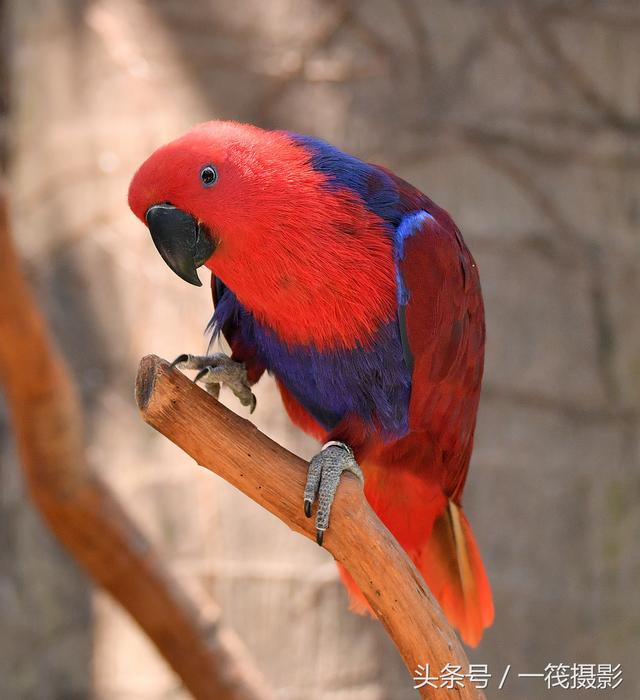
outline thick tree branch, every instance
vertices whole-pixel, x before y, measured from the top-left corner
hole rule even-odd
[[[143,629],[197,700],[268,700],[271,696],[234,633],[220,625],[218,613],[205,620],[165,568],[144,537],[105,484],[88,470],[85,459],[81,409],[75,389],[64,363],[57,352],[23,277],[9,235],[5,201],[0,193],[0,380],[6,393],[25,477],[34,501],[59,539],[96,582],[109,591]]]
[[[268,438],[249,422],[230,411],[163,360],[155,356],[147,356],[141,361],[136,386],[136,398],[144,419],[206,468],[216,473],[282,520],[292,529],[315,540],[314,522],[304,517],[301,503],[307,468],[303,461]],[[397,646],[410,672],[426,662],[438,671],[449,662],[466,668],[468,663],[462,647],[411,561],[369,506],[355,477],[345,473],[332,509],[330,529],[325,533],[325,546],[337,560],[344,564],[363,591],[373,609]],[[420,691],[425,698],[455,697],[467,700],[485,697],[481,692],[466,684],[464,688],[449,690],[425,687]]]

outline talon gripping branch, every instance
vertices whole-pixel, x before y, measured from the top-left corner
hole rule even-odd
[[[413,560],[449,618],[468,644],[475,645],[494,618],[491,592],[476,542],[460,504],[472,448],[484,358],[484,314],[477,269],[458,229],[448,214],[423,194],[387,170],[356,159],[318,139],[231,122],[209,122],[155,151],[134,176],[129,193],[130,207],[149,228],[157,248],[169,266],[186,281],[201,285],[196,269],[203,265],[211,270],[215,311],[210,326],[229,340],[234,360],[247,368],[242,383],[254,384],[266,370],[274,376],[292,422],[328,444],[311,462],[304,509],[310,514],[312,501],[318,496],[317,526],[319,543],[328,524],[330,506],[342,470],[363,471],[365,497]],[[341,573],[355,609],[365,610],[366,601],[344,569]],[[229,368],[214,367],[209,372],[225,381]]]

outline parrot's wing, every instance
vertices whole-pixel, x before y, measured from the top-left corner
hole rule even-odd
[[[467,643],[476,646],[482,635],[482,630],[493,622],[494,612],[491,590],[475,537],[459,503],[469,467],[483,367],[485,330],[482,299],[476,266],[455,225],[445,212],[433,208],[432,213],[423,210],[405,216],[397,230],[398,323],[412,371],[412,390],[409,411],[410,434],[433,445],[441,488],[449,500],[446,507],[437,517],[428,540],[419,546],[419,566],[430,588]],[[427,501],[415,508],[414,517],[426,520],[433,506]]]
[[[257,354],[257,348],[243,341],[240,326],[240,320],[236,314],[230,314],[221,327],[220,331],[229,345],[232,352],[231,359],[245,364],[248,380],[251,385],[257,382],[265,371],[265,367]],[[215,308],[222,302],[225,295],[232,294],[219,278],[212,274],[211,279],[212,297]]]
[[[426,431],[436,436],[445,469],[442,485],[447,496],[458,502],[466,478],[471,451],[483,366],[485,332],[483,307],[477,268],[453,221],[440,209],[433,215],[423,210],[405,216],[396,231],[398,283],[398,320],[405,358],[412,371],[412,388],[409,416],[410,431]]]

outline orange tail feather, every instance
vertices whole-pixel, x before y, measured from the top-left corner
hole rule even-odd
[[[431,591],[438,601],[451,624],[458,629],[463,640],[470,646],[477,646],[485,628],[493,624],[494,610],[491,589],[472,530],[462,510],[450,500],[442,513],[436,518],[426,543],[416,548],[415,542],[403,542],[399,532],[395,532],[389,512],[379,514],[407,551],[422,574]],[[359,613],[373,613],[364,596],[351,576],[342,566],[338,565],[341,578],[349,593],[350,609]]]
[[[416,563],[430,589],[439,602],[449,620],[459,631],[464,641],[472,647],[479,643],[484,629],[492,624],[494,617],[494,610],[491,590],[477,544],[470,526],[462,510],[450,500],[446,509],[435,521],[432,533]]]

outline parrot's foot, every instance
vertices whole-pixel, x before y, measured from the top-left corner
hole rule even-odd
[[[172,366],[188,370],[199,370],[193,381],[202,383],[206,391],[218,399],[221,384],[227,386],[240,401],[242,405],[251,407],[249,412],[253,412],[256,406],[256,398],[248,383],[245,365],[234,361],[223,353],[215,353],[211,355],[200,356],[187,354],[180,355],[173,361]]]
[[[341,474],[345,471],[349,471],[356,475],[363,484],[364,478],[361,470],[355,459],[354,454],[350,447],[342,442],[330,441],[325,444],[320,452],[314,456],[309,464],[306,484],[304,492],[304,510],[306,517],[311,517],[313,503],[317,497],[318,503],[316,518],[316,541],[322,547],[324,532],[328,527],[331,508],[340,482]]]

